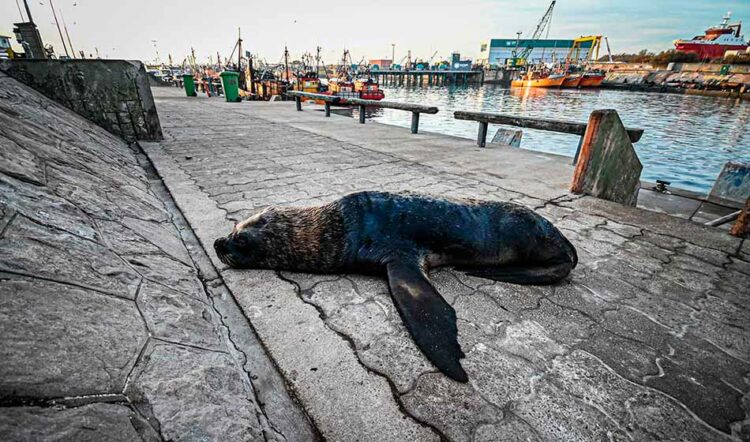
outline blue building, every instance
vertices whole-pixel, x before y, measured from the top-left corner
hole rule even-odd
[[[502,66],[506,64],[508,60],[514,58],[514,52],[520,52],[529,47],[533,48],[528,58],[528,63],[551,62],[565,59],[573,45],[575,40],[562,40],[498,39],[492,39],[482,43],[477,63],[484,66]],[[582,52],[581,57],[585,57],[592,44],[591,42],[581,42]]]

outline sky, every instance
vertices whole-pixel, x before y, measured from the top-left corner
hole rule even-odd
[[[344,48],[349,49],[355,62],[361,59],[390,58],[394,43],[397,61],[411,49],[414,58],[429,58],[436,52],[435,60],[447,58],[454,50],[469,58],[477,58],[481,42],[493,38],[515,38],[516,32],[523,31],[522,37],[530,37],[538,22],[550,4],[550,0],[380,0],[370,1],[228,0],[212,1],[180,0],[52,0],[60,21],[64,18],[74,48],[93,55],[97,48],[102,57],[155,61],[157,52],[164,61],[169,53],[178,64],[195,48],[197,62],[208,61],[209,55],[215,59],[217,50],[223,58],[230,54],[241,28],[243,47],[270,63],[280,62],[286,43],[293,59],[320,46],[325,63],[337,62]],[[708,25],[717,25],[726,11],[733,11],[733,21],[742,20],[750,26],[750,0],[557,0],[548,37],[569,39],[584,35],[604,35],[608,37],[613,53],[636,52],[644,48],[656,52],[672,48],[672,40],[701,35]],[[48,0],[28,0],[32,15],[46,44],[51,43],[59,54],[64,52]],[[20,20],[18,4],[23,12],[23,0],[0,0],[0,34],[12,36],[13,23]]]

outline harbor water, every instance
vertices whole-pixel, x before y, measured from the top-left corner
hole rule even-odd
[[[386,100],[434,105],[441,110],[437,115],[424,115],[420,120],[420,130],[476,139],[477,122],[455,120],[452,113],[457,110],[495,112],[530,117],[536,117],[586,122],[590,113],[596,109],[616,109],[626,126],[645,129],[644,136],[635,146],[644,168],[641,178],[646,181],[664,180],[671,182],[671,186],[707,194],[726,161],[732,160],[750,162],[750,103],[729,99],[698,96],[606,90],[550,89],[507,89],[491,85],[478,86],[410,87],[385,87]],[[580,138],[574,135],[523,129],[522,148],[573,156]],[[382,123],[410,127],[411,113],[389,109],[378,109],[370,116],[374,120]],[[494,135],[495,127],[491,125],[487,141]]]

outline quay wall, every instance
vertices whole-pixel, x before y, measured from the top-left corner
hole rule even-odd
[[[23,60],[0,60],[0,71],[36,90],[51,99],[63,105],[112,133],[128,141],[140,140],[147,141],[157,141],[163,138],[160,123],[144,66],[140,61],[110,60],[39,60],[35,59]]]
[[[699,70],[694,66],[673,66],[672,69],[649,69],[644,67],[612,69],[607,72],[602,87],[616,89],[652,92],[681,93],[731,98],[750,99],[750,73],[742,72],[742,69],[729,70],[729,74],[721,75],[719,71],[709,70]]]

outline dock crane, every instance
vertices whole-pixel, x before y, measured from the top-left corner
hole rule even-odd
[[[598,60],[602,37],[601,35],[595,35],[591,36],[582,36],[574,40],[573,46],[570,49],[565,63],[589,62],[592,60]],[[587,51],[583,46],[586,42],[591,44]]]
[[[429,59],[428,58],[427,65],[428,69],[430,69],[433,65],[433,61],[437,55],[439,51],[435,51]]]
[[[613,59],[609,43],[607,37],[604,37],[604,38],[606,45],[608,56],[609,63],[613,63]]]
[[[517,48],[512,58],[507,61],[510,66],[518,66],[526,64],[527,59],[533,50],[533,41],[539,39],[551,21],[552,14],[557,0],[553,0],[545,13],[537,25],[536,29],[531,37],[532,44],[526,45],[519,53]]]

